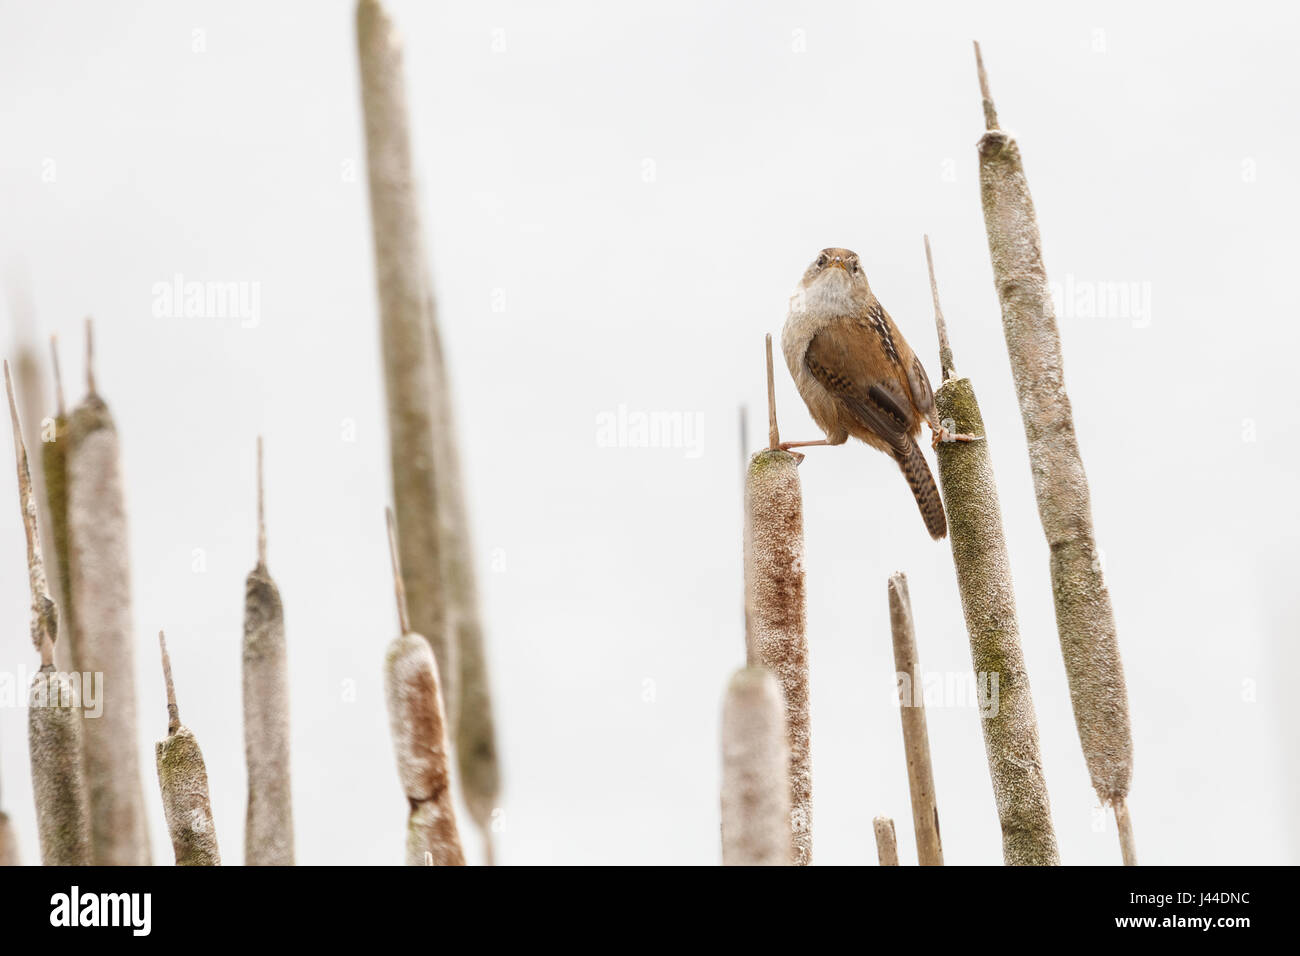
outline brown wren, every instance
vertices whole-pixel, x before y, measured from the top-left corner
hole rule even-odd
[[[870,288],[858,256],[845,248],[826,248],[808,267],[793,298],[782,336],[782,348],[793,379],[814,420],[827,435],[823,440],[781,443],[781,448],[844,444],[850,435],[892,456],[899,465],[916,500],[929,533],[936,539],[945,537],[947,530],[944,508],[928,464],[917,442],[923,420],[933,430],[932,447],[942,440],[972,441],[972,436],[950,434],[938,420],[932,388],[921,363]]]

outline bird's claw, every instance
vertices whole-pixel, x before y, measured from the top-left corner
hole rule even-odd
[[[936,449],[941,442],[967,442],[980,441],[984,440],[983,436],[978,436],[962,433],[956,433],[950,432],[945,426],[941,425],[936,429],[932,427],[932,449]]]
[[[791,449],[798,443],[784,442],[777,445],[779,449],[791,455],[794,459],[797,467],[805,459],[806,455]]]

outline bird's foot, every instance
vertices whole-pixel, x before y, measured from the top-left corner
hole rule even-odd
[[[938,428],[931,426],[932,432],[932,449],[937,449],[940,442],[967,442],[983,440],[982,436],[978,436],[962,433],[954,433],[949,431],[942,423]]]
[[[818,446],[831,444],[825,439],[819,440],[795,442],[781,442],[776,446],[781,450],[785,451],[794,457],[796,465],[800,464],[806,456],[791,449],[801,447]]]

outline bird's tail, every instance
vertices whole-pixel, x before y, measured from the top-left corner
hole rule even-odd
[[[940,495],[925,457],[915,441],[909,441],[909,449],[905,452],[895,452],[894,456],[902,471],[916,500],[928,531],[932,537],[937,540],[946,536],[947,528],[945,513]]]

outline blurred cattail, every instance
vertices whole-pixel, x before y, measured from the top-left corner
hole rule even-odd
[[[955,378],[952,354],[940,305],[928,239],[926,246],[939,340],[943,381],[935,394],[938,414],[950,431],[976,435],[976,442],[941,442],[937,450],[939,480],[949,521],[951,546],[977,683],[984,680],[991,693],[981,723],[1002,835],[1004,861],[1010,865],[1056,865],[1059,857],[1041,758],[1036,716],[1020,643],[1014,592],[995,479],[983,422],[969,378]]]
[[[178,866],[218,866],[221,862],[211,807],[207,774],[199,745],[193,733],[180,722],[169,659],[164,636],[160,630],[159,640],[167,698],[168,720],[167,736],[156,744],[156,761],[164,811]]]
[[[244,729],[248,787],[245,839],[245,865],[294,865],[294,842],[290,774],[288,667],[282,603],[278,589],[267,568],[263,478],[262,439],[257,439],[258,562],[246,579],[242,672]]]
[[[1078,447],[1070,402],[1065,388],[1061,343],[1041,250],[1041,239],[1018,145],[1008,131],[1000,130],[978,44],[975,50],[987,131],[978,143],[982,202],[995,283],[1001,306],[1004,332],[1026,435],[1039,514],[1050,551],[1050,568],[1059,637],[1067,674],[1075,720],[1094,789],[1103,805],[1114,806],[1125,865],[1137,863],[1126,803],[1132,768],[1132,745],[1126,688],[1113,611],[1093,531],[1089,488]]]
[[[805,630],[805,596],[802,507],[796,456],[780,449],[776,423],[770,334],[767,339],[767,368],[769,403],[769,449],[754,455],[750,461],[745,488],[745,572],[750,630],[749,664],[772,670],[782,689],[790,754],[791,834],[794,864],[809,865],[812,854],[811,814],[812,810],[808,648]]]
[[[479,608],[473,555],[450,381],[430,290],[425,308],[432,343],[437,411],[434,436],[439,464],[436,474],[443,540],[441,549],[446,592],[448,629],[454,635],[459,663],[459,718],[451,722],[455,731],[460,787],[467,809],[482,835],[486,864],[493,864],[492,815],[498,804],[500,777],[484,632]]]
[[[723,762],[721,804],[722,861],[724,865],[791,865],[789,759],[782,692],[772,672],[758,666],[736,671],[727,690],[723,710],[722,733]]]
[[[458,712],[455,680],[459,672],[454,633],[448,628],[436,470],[443,467],[435,440],[437,389],[433,364],[434,350],[427,310],[430,296],[413,170],[400,36],[378,0],[358,0],[357,32],[372,225],[388,415],[390,461],[394,502],[402,550],[401,559],[413,628],[431,642],[438,664],[449,715]]]
[[[876,816],[873,821],[873,826],[878,854],[879,866],[899,866],[897,850],[895,825],[893,819],[885,816]]]
[[[111,413],[94,386],[92,328],[87,319],[87,396],[72,412],[68,425],[66,488],[70,603],[75,610],[71,622],[74,645],[74,665],[79,672],[102,675],[102,716],[85,721],[85,766],[90,805],[95,865],[149,865],[150,855],[137,743],[135,679],[128,539],[118,439]]]
[[[31,338],[24,336],[19,343],[13,370],[24,434],[38,450],[28,456],[37,514],[37,524],[41,540],[48,548],[52,547],[55,537],[48,501],[43,463],[43,446],[54,439],[55,419],[43,417],[41,410],[48,407],[49,394],[44,367]],[[56,556],[46,563],[45,572],[50,595],[60,609],[66,630],[66,614],[63,610],[62,581],[63,570]],[[56,650],[56,663],[66,652],[66,647],[58,646]]]
[[[0,866],[20,866],[20,860],[15,832],[10,819],[6,813],[0,810]]]
[[[75,626],[75,609],[71,600],[67,513],[67,487],[66,478],[69,423],[63,393],[57,338],[52,335],[50,343],[56,402],[56,415],[41,426],[51,430],[42,436],[41,456],[49,536],[60,588],[54,592],[61,611],[64,637],[62,653],[70,670],[81,672],[78,630]]]
[[[32,601],[30,634],[42,663],[30,686],[28,708],[30,758],[42,862],[47,865],[88,865],[92,862],[88,811],[82,764],[82,723],[73,687],[67,675],[56,671],[53,662],[58,630],[58,609],[48,592],[29,463],[7,361],[4,370],[14,440],[20,501],[27,548],[27,560]],[[0,832],[0,851],[17,854],[10,832]],[[7,817],[0,831],[8,831]]]
[[[919,865],[943,865],[943,856],[929,742],[923,696],[917,691],[922,685],[912,612],[906,576],[898,571],[887,581],[895,665],[900,688],[900,710]]]
[[[450,785],[447,735],[436,660],[427,641],[410,629],[394,519],[391,509],[387,511],[389,542],[401,634],[388,645],[384,666],[385,691],[400,782],[410,805],[406,850],[407,865],[465,865],[465,861],[457,827]]]

